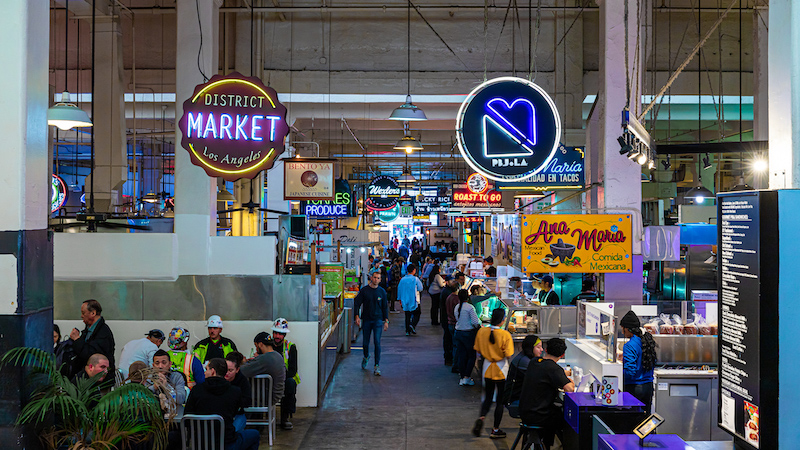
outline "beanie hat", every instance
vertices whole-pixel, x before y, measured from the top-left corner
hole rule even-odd
[[[632,329],[641,327],[641,323],[639,318],[633,311],[629,311],[620,321],[620,326],[625,328]]]

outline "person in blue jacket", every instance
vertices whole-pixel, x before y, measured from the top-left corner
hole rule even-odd
[[[649,333],[642,331],[640,319],[633,311],[629,311],[620,322],[625,337],[629,339],[623,347],[623,373],[624,391],[628,392],[645,404],[645,411],[650,415],[653,395],[653,374],[656,361],[656,342]]]

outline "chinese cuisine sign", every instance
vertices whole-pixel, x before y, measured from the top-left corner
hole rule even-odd
[[[262,83],[258,78],[244,76],[235,72],[225,76],[214,75],[207,83],[196,86],[192,97],[183,103],[183,114],[178,124],[182,134],[181,146],[189,152],[193,164],[202,167],[210,177],[221,177],[231,182],[243,178],[254,178],[259,172],[272,168],[274,161],[284,150],[284,140],[288,132],[285,106],[279,103],[277,93]]]
[[[284,200],[333,200],[335,196],[334,183],[334,162],[323,160],[284,159]]]
[[[521,264],[523,272],[532,273],[550,272],[559,273],[586,273],[590,272],[611,273],[626,273],[632,271],[632,223],[630,215],[571,215],[541,214],[539,215],[522,215],[521,220],[522,260]]]

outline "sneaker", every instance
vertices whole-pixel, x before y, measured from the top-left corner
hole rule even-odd
[[[394,314],[398,314],[402,311],[393,310],[391,311],[390,312],[390,313]]]
[[[405,334],[406,336],[410,336],[410,332],[407,331]]]
[[[361,364],[362,370],[366,370],[367,368],[367,364],[369,360],[369,357],[364,357]]]
[[[507,435],[503,430],[499,429],[495,430],[493,430],[490,435],[490,438],[494,439],[505,438]]]
[[[477,419],[473,427],[472,432],[474,436],[479,437],[480,437],[483,426],[483,419],[478,418],[480,419]]]
[[[381,376],[381,372],[379,367],[377,364],[374,368],[374,375],[377,376]]]
[[[459,381],[459,386],[464,386],[465,384],[465,378],[461,378]]]
[[[462,379],[463,383],[462,385],[465,386],[474,386],[475,384],[474,380],[472,378],[468,377]]]
[[[411,326],[410,330],[412,334],[416,335],[417,333],[414,326]]]
[[[283,430],[292,430],[293,428],[293,426],[291,422],[289,421],[284,421],[282,425],[281,426]]]

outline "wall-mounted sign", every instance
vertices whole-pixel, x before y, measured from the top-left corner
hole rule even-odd
[[[471,92],[461,106],[457,116],[456,131],[459,149],[469,165],[487,178],[499,181],[523,181],[543,171],[553,158],[558,148],[561,135],[561,126],[558,112],[551,98],[537,85],[527,80],[514,77],[501,77],[483,83]]]
[[[379,238],[379,233],[367,230],[341,229],[336,229],[332,231],[332,243],[335,244],[340,241],[343,244],[363,244],[373,242],[377,242]]]
[[[454,222],[459,223],[481,223],[485,220],[483,216],[454,216]]]
[[[566,147],[560,144],[553,158],[542,171],[521,182],[497,182],[497,189],[504,190],[530,189],[540,191],[559,189],[582,189],[585,184],[585,147]]]
[[[486,177],[481,174],[476,172],[470,175],[467,179],[466,185],[469,191],[473,193],[480,194],[485,193],[490,187],[490,182]]]
[[[521,267],[523,272],[532,273],[550,272],[561,273],[587,273],[591,272],[610,273],[624,273],[632,271],[631,215],[561,215],[541,214],[521,216],[521,244],[522,248]]]
[[[384,175],[380,175],[371,180],[366,189],[366,199],[365,203],[368,209],[374,211],[385,211],[390,209],[397,205],[401,194],[401,189],[398,183],[394,178]]]
[[[422,196],[418,196],[413,205],[415,216],[424,216],[426,220],[430,214],[441,212],[447,212],[450,210],[451,202],[450,196],[444,195],[437,195],[439,192],[424,192]]]
[[[52,174],[51,183],[51,214],[60,210],[67,201],[67,185],[59,175]]]
[[[284,200],[332,200],[334,196],[334,162],[325,160],[306,160],[284,159]]]
[[[183,103],[183,114],[178,124],[182,134],[181,146],[189,152],[193,164],[202,167],[210,177],[221,177],[230,182],[242,178],[254,178],[259,172],[272,168],[274,161],[284,150],[284,139],[288,132],[286,120],[286,108],[280,103],[276,92],[262,83],[258,78],[248,77],[235,72],[224,76],[215,75],[207,82],[195,87],[193,95]]]
[[[348,182],[344,179],[335,179],[335,192],[333,200],[316,200],[302,201],[300,205],[300,213],[312,217],[328,217],[333,218],[354,216],[354,207],[353,196]]]
[[[502,208],[502,193],[495,190],[488,190],[483,193],[475,193],[464,187],[454,187],[452,197],[452,208]]]
[[[400,205],[398,204],[388,210],[382,210],[384,211],[378,210],[374,211],[375,216],[382,222],[391,222],[395,220],[399,217],[400,213]]]

